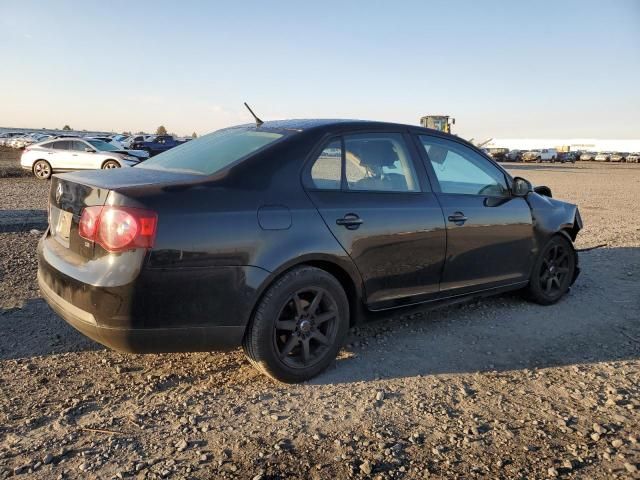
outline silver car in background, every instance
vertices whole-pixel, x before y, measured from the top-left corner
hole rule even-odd
[[[21,157],[21,165],[23,169],[31,171],[39,179],[46,180],[55,172],[92,169],[109,169],[136,166],[141,159],[104,141],[78,138],[61,138],[49,140],[27,147]]]

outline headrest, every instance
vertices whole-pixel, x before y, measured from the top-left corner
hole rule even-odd
[[[394,149],[391,141],[387,140],[372,140],[370,141],[364,141],[356,143],[353,148],[349,147],[358,158],[363,166],[382,167],[386,166],[391,167],[398,159],[398,155]]]

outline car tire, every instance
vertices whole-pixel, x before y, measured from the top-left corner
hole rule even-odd
[[[243,340],[243,346],[246,356],[257,369],[276,380],[287,383],[301,382],[310,379],[325,370],[334,360],[345,339],[349,326],[349,304],[343,288],[336,278],[325,271],[314,267],[306,266],[295,268],[286,273],[267,289],[260,301],[250,322]]]
[[[115,160],[108,160],[103,163],[101,168],[104,169],[108,169],[121,168],[121,165]]]
[[[541,163],[542,161],[540,157],[539,156],[536,160],[536,163]]]
[[[47,180],[51,177],[52,173],[52,169],[50,164],[45,160],[37,160],[33,165],[32,170],[35,177],[41,180]]]
[[[527,294],[532,301],[542,305],[550,305],[556,303],[569,290],[574,278],[576,266],[576,255],[572,244],[563,235],[554,235],[542,249],[534,265],[527,290]]]

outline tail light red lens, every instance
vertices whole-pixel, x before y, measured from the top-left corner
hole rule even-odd
[[[157,223],[157,213],[148,210],[128,207],[100,206],[92,206],[83,209],[79,224],[79,235],[83,238],[97,243],[109,252],[116,252],[136,248],[152,248],[154,243]]]

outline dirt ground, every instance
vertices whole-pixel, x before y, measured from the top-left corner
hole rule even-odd
[[[640,207],[640,165],[610,165],[579,163],[572,165],[507,165],[511,172],[552,188],[554,196],[579,204],[585,226],[576,243],[579,248],[607,246],[580,254],[582,274],[568,296],[550,308],[534,305],[513,294],[406,317],[396,317],[355,329],[334,367],[310,383],[289,386],[274,383],[252,369],[240,351],[221,353],[134,355],[114,353],[81,336],[59,319],[39,297],[35,277],[37,232],[0,233],[0,478],[187,478],[199,479],[222,478],[276,479],[283,478],[502,478],[506,479],[581,478],[640,478]],[[0,180],[0,209],[46,208],[46,186],[29,178]]]

